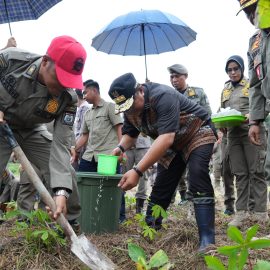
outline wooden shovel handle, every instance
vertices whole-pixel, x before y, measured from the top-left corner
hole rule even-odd
[[[36,189],[39,193],[44,203],[48,206],[49,206],[52,211],[55,212],[56,208],[56,206],[55,202],[50,194],[33,168],[31,164],[18,144],[11,130],[7,124],[6,123],[0,125],[0,129],[1,129],[0,135],[3,135],[15,154],[17,158],[21,164],[28,175],[30,180]],[[66,219],[63,214],[60,214],[56,221],[62,228],[66,236],[73,238],[77,236],[71,226]]]

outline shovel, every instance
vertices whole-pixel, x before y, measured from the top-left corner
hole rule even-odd
[[[56,220],[59,225],[60,225],[64,232],[66,236],[70,237],[71,243],[71,251],[84,263],[92,270],[112,270],[117,268],[110,259],[106,255],[102,253],[83,235],[77,236],[71,226],[66,219],[62,213]],[[52,211],[56,211],[56,205],[53,199],[48,191],[45,187],[29,161],[15,139],[11,130],[5,122],[4,124],[0,124],[0,136],[4,137],[12,149],[18,159],[27,173],[32,183],[36,189],[39,193],[43,201]]]

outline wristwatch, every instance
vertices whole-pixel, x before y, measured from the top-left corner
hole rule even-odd
[[[123,152],[124,154],[125,150],[123,146],[119,144],[119,145],[116,146],[121,150],[122,154]]]
[[[57,196],[65,196],[66,198],[67,199],[68,199],[70,195],[67,191],[63,189],[58,189],[60,190],[55,191],[54,195]]]
[[[143,173],[136,167],[138,166],[134,166],[133,169],[133,171],[134,169],[136,173],[141,177],[143,176]]]

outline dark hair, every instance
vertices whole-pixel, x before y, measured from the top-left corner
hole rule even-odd
[[[77,93],[78,98],[83,99],[83,94],[81,89],[75,89],[76,95]]]
[[[92,87],[96,88],[98,92],[99,93],[100,93],[99,88],[99,84],[95,81],[91,79],[87,80],[83,83],[83,84],[85,88]]]

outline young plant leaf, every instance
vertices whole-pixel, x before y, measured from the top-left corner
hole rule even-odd
[[[135,264],[137,265],[137,269],[140,269],[145,270],[143,269],[147,270],[150,269],[147,264],[146,259],[140,256],[138,259],[138,262]],[[139,265],[140,268],[138,268]]]
[[[209,268],[212,270],[226,270],[225,266],[223,264],[220,260],[220,259],[217,258],[212,256],[205,256],[205,260],[208,267]]]
[[[237,243],[242,244],[244,243],[244,240],[241,232],[237,227],[233,226],[229,226],[229,228],[227,230],[227,234],[229,238]]]
[[[236,246],[223,246],[218,248],[217,251],[221,254],[225,255],[230,256],[236,252],[237,254],[240,250],[242,248],[238,245]]]
[[[253,270],[269,270],[270,268],[270,262],[261,260],[259,260],[256,265],[255,265]]]
[[[238,269],[237,266],[237,251],[233,251],[229,257],[228,262],[228,270],[233,270]],[[240,267],[239,269],[241,269]]]
[[[248,257],[249,253],[248,255],[248,250],[245,248],[243,248],[240,253],[238,260],[238,267],[239,269],[243,269],[243,268],[247,261]]]
[[[270,240],[268,239],[257,239],[259,240],[254,240],[247,244],[247,247],[253,249],[260,249],[268,247],[270,247]]]
[[[258,230],[259,226],[257,224],[253,226],[247,230],[245,242],[249,242],[256,234]]]
[[[160,250],[158,251],[151,257],[149,262],[149,266],[153,268],[154,267],[159,267],[164,265],[169,262],[169,259],[167,255],[163,250]]]
[[[133,243],[128,243],[128,252],[129,256],[134,262],[138,262],[139,258],[140,257],[141,257],[145,260],[146,260],[146,256],[144,250],[139,246]]]

